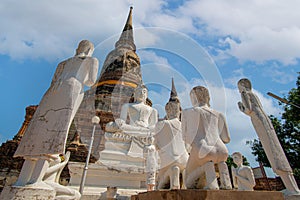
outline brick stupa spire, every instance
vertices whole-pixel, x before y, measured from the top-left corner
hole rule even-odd
[[[106,123],[110,122],[119,117],[121,108],[124,103],[128,103],[135,89],[138,85],[142,83],[142,78],[140,64],[140,60],[136,52],[136,47],[134,43],[132,20],[132,12],[133,8],[131,7],[123,30],[119,39],[115,44],[115,49],[110,52],[107,56],[102,68],[101,74],[99,79],[96,85],[96,98],[95,102],[96,114],[100,117],[101,121],[100,122],[102,129],[104,129]]]

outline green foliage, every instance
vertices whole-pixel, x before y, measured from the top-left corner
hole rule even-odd
[[[300,109],[294,106],[290,105],[283,105],[284,112],[282,114],[281,120],[273,116],[270,116],[271,121],[275,130],[279,140],[293,170],[296,178],[300,179]],[[256,139],[252,141],[247,141],[246,145],[250,145],[252,150],[252,154],[256,156],[256,160],[263,163],[264,166],[270,167],[270,164],[265,153],[259,140]],[[300,105],[300,72],[298,72],[298,78],[296,84],[296,88],[291,89],[288,94],[285,98],[287,99],[289,103],[296,105]],[[281,105],[283,103],[278,103]]]
[[[231,156],[230,154],[227,159],[226,163],[229,169],[231,169],[231,166],[234,166],[236,169],[237,165],[233,162],[233,160]],[[246,157],[243,156],[243,165],[248,166],[250,166],[249,162],[247,161]]]

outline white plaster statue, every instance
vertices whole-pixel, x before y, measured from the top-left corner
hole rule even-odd
[[[111,133],[118,132],[124,133],[132,137],[131,145],[127,155],[134,157],[143,157],[143,145],[143,141],[140,141],[139,137],[147,137],[152,135],[154,131],[155,125],[158,120],[158,114],[156,110],[146,104],[146,100],[148,95],[148,89],[143,85],[139,85],[136,89],[134,95],[134,103],[124,104],[121,109],[120,118],[116,119],[115,122],[111,122],[106,125],[106,131]],[[129,123],[127,123],[127,119],[129,119]]]
[[[165,185],[170,184],[170,189],[178,189],[182,188],[180,182],[180,174],[184,177],[184,172],[188,158],[188,154],[182,137],[181,124],[179,119],[180,113],[180,106],[179,102],[174,102],[170,101],[166,104],[165,108],[167,115],[167,119],[162,121],[158,122],[156,128],[155,141],[158,151],[160,158],[160,169],[158,175],[158,189],[164,189]]]
[[[191,146],[190,154],[186,168],[186,188],[196,188],[195,183],[197,179],[199,179],[198,186],[200,188],[214,190],[219,189],[215,171],[214,164],[218,164],[221,186],[220,184],[220,189],[232,189],[226,162],[228,155],[228,151],[224,143],[230,142],[230,137],[225,119],[225,117],[220,113],[214,110],[209,107],[209,99],[210,101],[208,90],[204,87],[198,86],[193,88],[190,94],[193,108],[185,109],[182,114],[182,131],[185,142]],[[203,180],[207,180],[204,183]],[[202,177],[205,176],[205,179]]]
[[[134,103],[124,104],[121,109],[120,118],[116,119],[115,122],[111,122],[106,125],[106,132],[114,132],[119,131],[130,134],[130,135],[141,136],[149,135],[151,131],[155,128],[155,125],[157,121],[157,110],[151,107],[146,104],[146,100],[148,95],[148,89],[143,85],[139,85],[136,89],[134,95]],[[128,117],[130,119],[129,124],[126,123]]]
[[[154,144],[154,138],[155,137],[151,136],[147,138],[147,143],[144,148],[144,158],[146,159],[145,170],[147,174],[147,181],[146,179],[147,187],[147,191],[153,191],[155,187],[156,183],[156,172],[158,168],[158,162],[157,164],[158,159],[158,155]]]
[[[247,79],[241,79],[238,83],[239,92],[241,93],[242,102],[238,102],[239,109],[245,114],[250,116],[253,125],[263,147],[269,161],[274,172],[280,176],[286,188],[284,192],[287,196],[296,194],[299,195],[300,191],[294,178],[292,170],[287,159],[278,139],[275,131],[271,121],[263,109],[259,99],[252,91],[251,82]]]
[[[251,167],[243,165],[243,157],[241,153],[240,152],[236,152],[232,154],[233,163],[234,162],[237,166],[237,168],[236,169],[233,165],[231,168],[232,172],[233,184],[234,188],[235,188],[242,191],[253,191],[253,187],[255,186],[255,179]]]
[[[14,157],[23,157],[25,160],[20,174],[15,186],[22,186],[30,184],[38,184],[43,185],[42,180],[50,162],[56,159],[56,154],[64,154],[68,130],[76,112],[84,96],[84,85],[91,86],[95,83],[97,77],[98,67],[98,59],[91,57],[94,50],[93,44],[86,40],[84,40],[79,43],[75,56],[60,63],[57,68],[51,83],[50,87],[44,95],[26,131],[15,153]]]
[[[70,157],[70,152],[68,151],[64,157],[64,158],[63,162],[61,158],[58,154],[54,156],[57,158],[50,162],[49,167],[46,171],[43,181],[50,186],[56,191],[56,194],[55,199],[58,200],[70,200],[68,199],[79,200],[81,196],[81,195],[78,191],[59,184],[59,181],[60,175],[63,169],[68,162],[68,161]]]

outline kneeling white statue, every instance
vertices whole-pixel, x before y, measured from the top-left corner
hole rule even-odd
[[[230,189],[232,188],[229,176],[229,173],[226,162],[228,155],[228,151],[224,143],[228,143],[230,141],[230,137],[225,119],[225,117],[220,113],[214,110],[209,107],[209,99],[210,101],[208,90],[204,87],[198,86],[193,88],[190,94],[193,108],[184,110],[182,114],[182,126],[183,138],[187,144],[191,145],[190,155],[186,167],[186,188],[193,188],[198,187],[202,189],[216,190],[219,189],[214,164],[218,165],[220,177],[220,189]],[[195,181],[199,178],[199,182]]]
[[[158,185],[158,189],[164,189],[166,185],[170,185],[170,189],[179,189],[184,187],[184,182],[181,188],[180,177],[180,173],[184,179],[184,172],[188,158],[188,154],[182,137],[181,127],[181,123],[179,119],[180,111],[180,104],[176,102],[168,102],[165,107],[167,115],[167,119],[157,123],[155,141],[158,151],[160,158],[160,169],[158,174],[158,178],[159,182]]]
[[[63,158],[64,160],[62,161],[61,157],[57,154],[55,159],[51,162],[50,163],[49,167],[46,171],[43,181],[50,186],[56,191],[56,194],[55,199],[58,200],[70,200],[68,199],[79,200],[81,196],[81,195],[78,191],[59,184],[59,180],[61,172],[68,162],[70,157],[70,153],[69,150]]]
[[[237,188],[238,190],[245,191],[253,191],[253,187],[255,186],[255,179],[251,167],[243,165],[243,157],[241,153],[240,152],[236,152],[232,154],[232,156],[233,162],[237,165],[236,169],[233,165],[231,168],[232,172],[233,184],[234,188]]]

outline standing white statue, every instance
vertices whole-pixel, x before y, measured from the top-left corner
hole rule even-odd
[[[239,190],[244,191],[253,191],[253,187],[255,186],[255,179],[251,167],[243,165],[243,157],[241,153],[239,152],[234,152],[232,155],[233,162],[237,165],[236,169],[233,165],[231,168],[233,181],[233,186]]]
[[[222,189],[230,189],[232,188],[230,180],[229,173],[226,162],[228,155],[228,151],[224,143],[230,142],[230,137],[225,119],[225,117],[220,113],[214,110],[209,107],[209,91],[204,87],[198,86],[193,88],[190,94],[193,108],[185,109],[182,114],[182,131],[185,142],[191,146],[190,154],[186,168],[186,188],[196,188],[195,183],[198,178],[199,180],[198,187],[211,190]],[[218,185],[214,164],[218,164],[221,186]],[[206,179],[199,178],[204,175]],[[203,180],[207,180],[204,183]]]
[[[156,128],[155,141],[158,151],[160,159],[160,169],[158,175],[158,189],[165,189],[165,185],[170,185],[170,189],[177,189],[184,188],[184,182],[181,187],[180,178],[180,174],[184,178],[185,173],[184,172],[188,158],[188,154],[183,140],[181,128],[181,121],[179,120],[180,114],[180,104],[174,84],[172,79],[172,87],[170,101],[166,104],[165,109],[168,118],[164,120],[157,123]]]
[[[26,131],[15,153],[14,157],[23,157],[25,161],[18,179],[15,185],[17,186],[34,185],[38,186],[43,184],[42,179],[49,166],[49,162],[56,158],[56,154],[64,154],[68,130],[82,100],[84,95],[84,85],[88,86],[92,86],[96,81],[98,69],[98,59],[91,57],[94,50],[93,44],[86,40],[84,40],[79,43],[75,56],[64,61],[59,64],[54,75],[50,87],[44,95]]]
[[[75,200],[79,200],[81,196],[81,195],[78,191],[59,184],[59,180],[61,172],[68,162],[70,157],[70,153],[69,150],[63,158],[63,161],[61,158],[57,153],[56,158],[50,162],[49,168],[47,170],[43,179],[43,181],[54,189],[56,193],[56,199],[63,200],[68,200],[70,199]]]
[[[155,137],[151,136],[147,138],[147,143],[144,148],[144,158],[146,159],[145,170],[147,174],[147,178],[146,182],[147,186],[147,191],[153,191],[155,187],[156,183],[156,172],[158,168],[158,156],[154,143],[154,138]]]
[[[275,131],[271,121],[263,109],[259,99],[252,91],[251,82],[247,79],[241,79],[238,83],[239,92],[241,93],[242,102],[238,102],[239,109],[245,114],[250,116],[253,125],[263,147],[269,161],[274,172],[280,176],[286,188],[284,194],[288,196],[291,195],[300,195],[300,191],[293,175],[293,172],[278,139]]]

